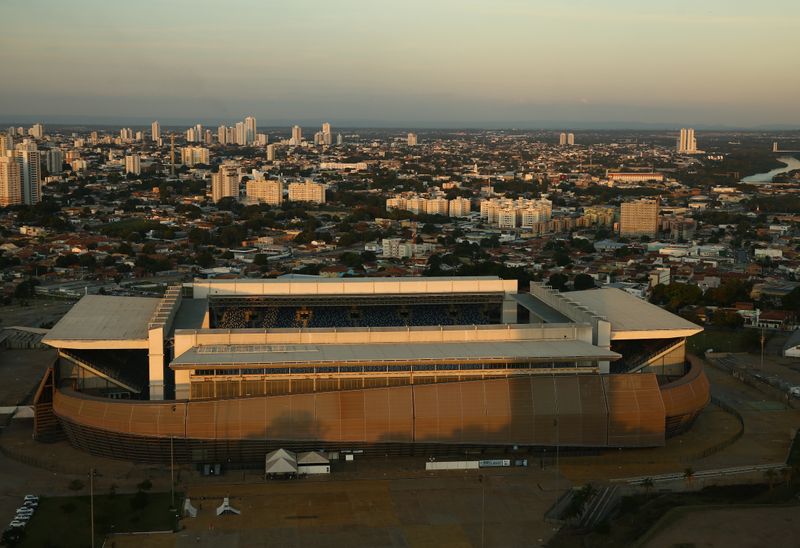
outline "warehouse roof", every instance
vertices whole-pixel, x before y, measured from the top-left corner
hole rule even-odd
[[[159,302],[158,298],[93,295],[86,295],[79,300],[43,338],[43,342],[58,348],[148,348],[148,323]]]
[[[612,339],[624,340],[629,339],[686,337],[702,331],[701,327],[646,301],[638,298],[622,290],[614,288],[604,288],[571,292],[563,294],[568,300],[586,307],[597,315],[604,317],[611,323]]]
[[[263,364],[267,365],[343,363],[410,362],[416,363],[441,362],[456,360],[557,361],[584,360],[615,360],[621,356],[617,353],[577,340],[530,340],[526,341],[492,341],[449,343],[381,344],[316,344],[294,345],[213,345],[193,347],[173,360],[171,366],[175,368],[190,368],[200,366],[219,365]]]

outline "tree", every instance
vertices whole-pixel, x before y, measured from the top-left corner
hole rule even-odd
[[[358,268],[362,267],[363,261],[361,254],[353,252],[344,252],[339,257],[339,262],[348,267],[353,268]]]
[[[697,305],[703,297],[702,290],[697,286],[692,284],[672,283],[668,285],[659,284],[654,287],[651,299],[651,303],[662,305],[673,313],[686,306]]]
[[[14,293],[14,297],[21,301],[21,302],[25,302],[29,299],[34,297],[35,293],[34,288],[39,284],[39,280],[35,278],[30,278],[32,279],[25,280],[19,283],[16,287]]]
[[[565,275],[560,273],[554,273],[549,277],[548,281],[548,285],[554,289],[560,291],[564,291],[566,288],[566,284],[569,278]]]
[[[557,265],[563,267],[572,264],[571,258],[567,252],[563,250],[558,250],[554,255],[554,259]]]
[[[371,251],[365,251],[361,253],[362,260],[365,262],[374,262],[377,258],[377,256],[375,252]]]
[[[595,282],[593,277],[589,275],[584,273],[580,273],[575,276],[573,283],[573,287],[576,291],[583,290],[591,289],[596,287]]]
[[[785,295],[782,299],[782,308],[790,310],[800,310],[800,286],[792,290],[789,294]]]
[[[130,505],[133,510],[139,510],[143,509],[147,506],[149,497],[147,493],[139,489],[130,501]]]
[[[716,310],[713,315],[711,322],[713,325],[722,327],[735,328],[742,327],[744,324],[744,318],[735,312],[726,310]]]

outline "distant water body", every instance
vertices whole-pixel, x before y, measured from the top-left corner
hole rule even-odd
[[[741,180],[742,183],[771,183],[774,176],[794,170],[800,169],[800,160],[792,156],[782,156],[777,158],[778,161],[786,164],[787,167],[777,168],[765,173],[756,174],[746,177]]]

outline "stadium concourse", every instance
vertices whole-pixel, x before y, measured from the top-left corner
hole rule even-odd
[[[58,359],[43,378],[36,396],[35,437],[44,441],[66,435],[74,446],[99,455],[153,463],[174,458],[186,462],[261,462],[265,453],[276,448],[393,454],[434,454],[459,448],[628,447],[663,446],[666,437],[687,428],[709,400],[708,383],[701,363],[687,359],[685,341],[702,328],[615,288],[562,293],[534,283],[529,293],[518,293],[516,281],[490,277],[416,278],[331,278],[292,276],[278,279],[210,279],[169,287],[162,299],[85,295],[42,340],[58,350]]]

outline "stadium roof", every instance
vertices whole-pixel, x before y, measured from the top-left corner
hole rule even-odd
[[[573,302],[586,307],[595,313],[606,318],[611,324],[611,340],[649,339],[687,337],[703,331],[701,327],[663,309],[616,288],[603,288],[565,293],[564,297]]]
[[[95,348],[108,349],[141,349],[148,348],[148,323],[159,302],[157,298],[93,295],[86,295],[79,300],[43,338],[43,342],[57,348],[66,348],[89,349]]]
[[[617,360],[620,354],[581,341],[571,340],[531,340],[527,341],[488,341],[455,343],[373,344],[240,345],[213,345],[193,347],[173,360],[170,365],[174,368],[181,369],[215,365],[239,366],[245,364],[273,365],[337,363],[379,363],[386,362],[413,363],[492,360],[515,361]]]
[[[186,298],[181,300],[180,305],[172,325],[173,329],[202,329],[206,314],[208,311],[208,299],[190,299]]]
[[[462,293],[516,293],[518,285],[516,280],[505,280],[495,276],[473,276],[471,277],[383,277],[337,278],[319,277],[315,278],[269,279],[260,278],[212,279],[195,279],[192,284],[194,298],[241,295],[316,295],[397,294]]]
[[[336,278],[308,275],[291,275],[271,279],[259,278],[220,278],[196,279],[194,283],[211,285],[224,284],[232,282],[239,284],[280,284],[289,281],[300,283],[307,282],[311,283],[348,284],[381,282],[381,281],[394,283],[433,282],[471,281],[497,281],[502,279],[497,276],[448,276],[390,277],[368,277]]]
[[[537,323],[532,320],[538,318],[543,323],[573,323],[573,321],[564,315],[535,297],[531,294],[527,293],[512,294],[512,298],[520,305],[527,309],[532,315],[532,319],[531,323]]]

